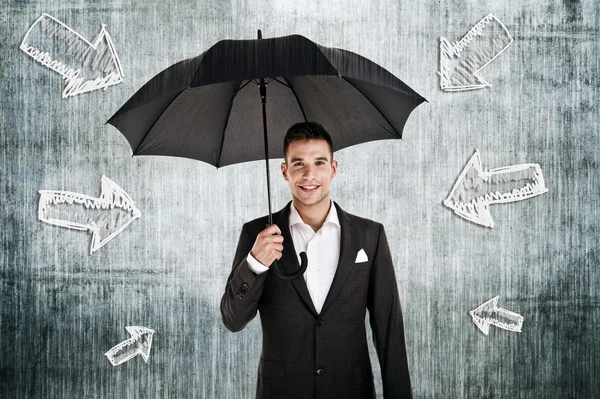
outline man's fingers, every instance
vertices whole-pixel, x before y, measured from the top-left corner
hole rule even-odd
[[[281,244],[283,241],[284,237],[280,235],[273,235],[267,238],[270,242],[277,244]]]
[[[268,227],[274,228],[274,233],[272,234],[276,234],[281,235],[281,231],[277,225],[275,224],[272,225]]]
[[[262,232],[258,234],[264,236],[281,235],[281,231],[277,225],[276,224],[272,224],[274,225],[269,226],[262,231]]]
[[[277,225],[274,224],[267,227],[259,233],[252,249],[250,253],[254,258],[262,264],[268,267],[276,260],[281,259],[282,255],[284,238],[281,234],[281,231]]]
[[[266,245],[273,243],[281,244],[284,240],[284,237],[280,234],[276,233],[275,230],[270,230],[271,226],[270,227],[264,230],[258,235],[258,239]],[[277,230],[278,232],[278,227]]]

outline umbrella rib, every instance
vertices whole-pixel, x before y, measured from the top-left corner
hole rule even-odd
[[[172,101],[163,109],[157,119],[153,122],[152,126],[148,129],[144,135],[144,136],[136,148],[133,152],[134,156],[144,142],[146,138],[160,119],[162,116],[171,105],[184,90],[181,90],[178,95],[174,97]],[[186,90],[189,90],[189,86],[188,89]]]
[[[233,94],[230,101],[229,102],[229,108],[227,114],[225,118],[225,125],[223,129],[222,138],[220,146],[219,154],[218,155],[219,157],[217,161],[215,166],[218,168],[221,160],[223,148],[225,137],[225,133],[227,129],[228,123],[232,108],[233,104],[234,97],[236,96],[237,92],[247,85],[252,80],[250,80],[242,86],[237,89],[233,91]],[[242,81],[241,80],[238,84],[239,87],[239,85]]]
[[[271,78],[271,80],[274,80],[283,85],[287,87],[291,88],[291,86],[283,82],[282,82],[276,78]]]
[[[300,102],[296,92],[295,92],[294,88],[287,78],[285,77],[282,78],[287,82],[287,85],[285,86],[288,86],[292,92],[296,100],[304,118],[305,122],[308,122],[307,118],[301,103]]]
[[[385,120],[396,134],[398,135],[401,140],[402,138],[402,132],[399,133],[388,119],[381,111],[371,100],[368,96],[367,96],[357,87],[351,82],[343,76],[339,76],[347,82],[359,92],[364,98],[368,100],[377,111]]]
[[[237,89],[235,90],[235,94],[236,93],[241,90],[253,80],[251,79],[249,80],[243,85]]]

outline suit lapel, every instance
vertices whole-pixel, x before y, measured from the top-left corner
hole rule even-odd
[[[287,206],[279,212],[279,217],[274,219],[284,238],[282,256],[280,262],[287,273],[291,273],[299,269],[300,266],[289,228],[289,217],[291,206],[291,202],[289,202]],[[317,312],[311,299],[303,276],[301,276],[291,282],[302,299],[313,313],[316,317]],[[283,283],[287,283],[285,281],[281,280]]]
[[[356,256],[360,248],[361,243],[359,231],[346,212],[344,211],[334,202],[336,207],[341,228],[340,249],[340,255],[337,269],[331,286],[321,311],[322,316],[330,306],[332,302],[343,287],[345,283],[352,271],[355,261]],[[302,278],[302,283],[306,286]]]

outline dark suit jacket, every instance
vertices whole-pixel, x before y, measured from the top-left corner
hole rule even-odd
[[[340,259],[334,279],[320,314],[316,312],[303,278],[292,281],[281,280],[270,271],[257,275],[249,269],[246,259],[258,235],[267,225],[267,217],[258,218],[243,225],[230,275],[221,302],[221,313],[225,327],[234,332],[240,331],[260,312],[263,337],[262,352],[258,367],[257,398],[361,398],[375,398],[374,384],[366,337],[365,319],[368,308],[374,342],[381,367],[384,395],[385,399],[413,397],[408,368],[402,315],[392,259],[383,226],[376,222],[346,213],[335,202],[341,227]],[[290,273],[299,267],[288,224],[291,201],[285,208],[273,215],[273,221],[280,229],[284,238],[281,262]],[[364,249],[369,261],[354,263],[359,249]]]

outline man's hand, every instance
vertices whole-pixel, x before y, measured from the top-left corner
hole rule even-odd
[[[281,232],[277,225],[273,224],[259,233],[251,250],[250,254],[263,265],[269,268],[275,260],[279,260],[282,256],[283,245],[282,244],[284,238],[281,234]]]

